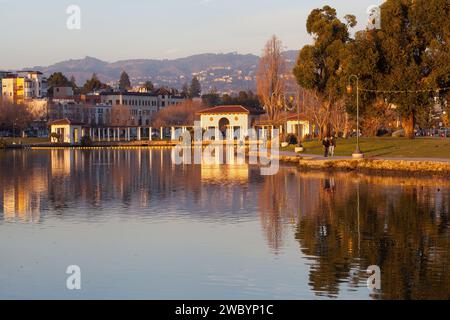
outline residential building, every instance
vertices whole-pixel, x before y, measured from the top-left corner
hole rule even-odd
[[[15,74],[8,74],[2,78],[2,100],[12,103],[23,103],[27,100],[32,99],[37,99],[45,97],[47,94],[47,81],[41,72],[33,71],[22,71]]]
[[[2,94],[2,79],[8,76],[9,74],[10,76],[10,72],[4,71],[0,71],[0,97],[4,96]]]
[[[52,121],[59,119],[68,119],[89,124],[93,126],[102,126],[111,124],[112,120],[112,108],[110,105],[102,104],[87,104],[71,99],[53,99],[49,106],[49,120]]]
[[[72,87],[70,86],[53,86],[55,87],[50,87],[47,92],[49,98],[56,99],[64,99],[73,98],[74,96],[74,92]]]
[[[117,116],[120,113],[121,117],[120,121],[124,121],[130,125],[150,125],[152,118],[152,116],[162,108],[172,105],[180,104],[185,100],[181,96],[171,95],[169,91],[159,90],[153,93],[131,92],[106,92],[101,94],[101,104],[110,106]],[[128,110],[128,119],[123,119],[124,111]]]

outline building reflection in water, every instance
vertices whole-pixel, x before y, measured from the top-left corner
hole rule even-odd
[[[42,151],[5,151],[0,154],[0,190],[1,216],[5,222],[18,221],[45,223],[46,216],[55,215],[62,219],[76,214],[78,219],[93,219],[102,215],[103,210],[115,208],[128,215],[160,216],[221,222],[232,222],[259,219],[268,246],[275,255],[283,254],[292,239],[298,243],[299,251],[309,264],[309,285],[316,294],[335,298],[342,292],[344,282],[350,290],[366,285],[365,269],[370,265],[380,265],[382,272],[382,290],[372,298],[402,299],[407,298],[449,298],[450,290],[449,254],[450,242],[449,222],[450,182],[446,180],[403,177],[389,177],[367,176],[344,173],[301,172],[294,167],[283,167],[275,176],[261,176],[259,168],[247,165],[172,165],[170,152],[150,149],[124,150],[66,150]]]

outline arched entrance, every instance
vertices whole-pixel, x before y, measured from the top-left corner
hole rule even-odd
[[[221,118],[219,121],[218,126],[219,124],[219,129],[222,134],[222,136],[226,138],[226,132],[230,125],[230,122],[228,118]]]

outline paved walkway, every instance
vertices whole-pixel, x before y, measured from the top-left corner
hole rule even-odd
[[[350,156],[340,156],[330,157],[326,158],[326,157],[320,155],[308,154],[300,153],[302,154],[297,154],[292,151],[280,151],[280,156],[290,156],[288,157],[300,156],[306,160],[349,160],[354,159]],[[432,162],[450,162],[450,158],[416,158],[394,157],[368,157],[365,159],[380,160],[403,161]]]

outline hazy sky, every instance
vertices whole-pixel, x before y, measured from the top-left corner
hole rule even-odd
[[[124,59],[147,58],[175,58],[206,52],[220,53],[232,52],[260,54],[265,43],[273,33],[280,37],[287,49],[297,49],[312,40],[305,30],[306,18],[312,9],[328,4],[336,8],[340,17],[348,13],[357,15],[360,29],[367,19],[366,9],[371,5],[381,3],[381,0],[341,0],[337,1],[275,0],[69,0],[0,0],[0,17],[2,33],[2,39],[0,47],[0,69],[14,69],[28,66],[47,65],[72,58],[94,57],[111,62]],[[81,9],[81,30],[68,30],[66,26],[68,16],[66,12],[67,6],[77,4]]]

